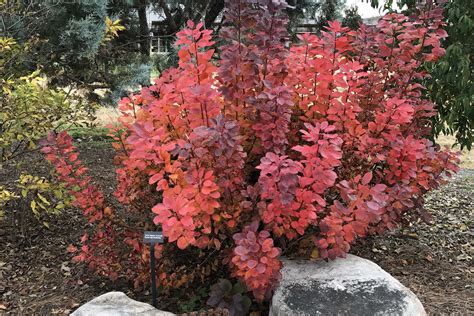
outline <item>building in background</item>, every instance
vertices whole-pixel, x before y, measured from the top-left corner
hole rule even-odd
[[[149,38],[150,42],[150,55],[165,54],[169,53],[175,39],[175,34],[165,34],[163,30],[166,30],[166,18],[162,10],[149,6],[147,9],[147,18],[148,28],[150,32]],[[308,18],[304,18],[299,21],[295,28],[295,33],[303,33],[307,32],[314,33],[318,30],[317,20]],[[380,14],[376,16],[370,16],[363,18],[364,24],[371,25],[376,25],[381,16]],[[222,13],[215,19],[215,24],[219,24],[222,19]]]
[[[171,49],[174,39],[174,34],[165,34],[163,33],[165,20],[165,16],[162,10],[156,10],[151,6],[147,8],[147,18],[148,28],[150,32],[150,55],[163,54],[167,54]]]

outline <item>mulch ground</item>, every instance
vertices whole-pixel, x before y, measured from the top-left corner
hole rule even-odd
[[[473,266],[472,262],[473,250],[471,243],[473,236],[474,187],[474,170],[464,169],[447,185],[429,195],[425,208],[433,212],[433,225],[429,226],[423,223],[401,229],[386,235],[366,239],[353,249],[352,253],[374,261],[408,287],[420,298],[428,313],[434,315],[445,314],[474,315]],[[28,222],[22,234],[13,216],[7,212],[7,216],[0,224],[0,314],[30,314],[59,315],[68,314],[82,304],[99,295],[112,290],[122,291],[131,297],[143,301],[150,302],[149,293],[135,293],[124,283],[113,283],[89,273],[84,266],[72,263],[66,249],[67,245],[77,242],[82,233],[85,224],[79,210],[70,209],[64,211],[61,215],[49,219],[50,228],[46,229],[33,221]],[[85,163],[90,165],[94,178],[108,195],[113,192],[115,175],[113,171],[113,152],[109,145],[97,143],[85,144],[80,145],[82,151],[81,158]],[[166,301],[160,301],[162,309],[175,309],[177,305]],[[15,175],[0,172],[0,179],[14,179]],[[35,165],[35,171],[46,172],[47,167],[43,165]]]
[[[474,269],[473,263],[474,249],[472,244],[474,233],[474,169],[463,169],[446,185],[437,190],[430,193],[425,202],[425,208],[433,215],[432,224],[419,223],[382,236],[377,236],[360,242],[351,252],[375,262],[409,288],[419,297],[428,313],[432,315],[474,315],[474,281],[473,277]]]

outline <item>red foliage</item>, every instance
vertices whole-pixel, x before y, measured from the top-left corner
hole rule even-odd
[[[400,14],[388,14],[374,27],[363,26],[356,33],[333,21],[320,37],[308,34],[299,36],[300,42],[287,48],[285,1],[228,1],[225,19],[229,26],[222,29],[221,36],[226,42],[220,49],[220,58],[216,65],[211,60],[214,54],[211,32],[189,22],[188,28],[178,33],[179,67],[165,71],[155,84],[121,102],[121,127],[112,131],[117,151],[118,200],[143,219],[139,226],[124,225],[110,208],[106,208],[103,196],[85,175],[69,137],[62,133],[56,138],[51,135],[43,151],[55,166],[59,176],[68,186],[85,215],[96,228],[93,240],[87,240],[79,257],[103,273],[116,277],[116,273],[141,281],[147,278],[135,271],[137,262],[144,270],[148,253],[139,238],[139,231],[150,223],[148,210],[152,210],[155,224],[162,229],[168,241],[160,251],[194,250],[201,254],[212,254],[221,249],[219,257],[229,263],[231,273],[245,282],[258,300],[266,298],[277,281],[281,264],[277,258],[281,252],[274,244],[284,246],[297,237],[312,237],[322,259],[344,257],[357,238],[395,228],[405,219],[415,218],[424,194],[441,183],[443,175],[457,170],[455,155],[432,144],[427,138],[434,109],[431,102],[423,98],[421,80],[427,75],[421,66],[425,62],[435,60],[444,54],[439,41],[447,35],[442,29],[442,13],[439,7],[421,11],[416,21]],[[160,281],[163,286],[178,286],[167,279],[168,273],[163,263],[159,268]],[[119,234],[125,234],[129,251],[116,251]]]
[[[114,215],[112,209],[106,206],[102,192],[93,185],[90,177],[86,176],[87,168],[83,166],[81,162],[78,158],[78,153],[72,143],[72,138],[64,131],[57,135],[53,132],[50,132],[46,140],[42,141],[42,147],[41,151],[45,154],[48,161],[53,164],[56,170],[58,179],[64,183],[69,193],[73,196],[74,200],[73,204],[83,210],[83,214],[87,218],[89,223],[96,224],[94,234],[91,238],[86,232],[81,239],[82,245],[80,254],[74,257],[74,261],[84,261],[88,262],[89,266],[102,274],[110,276],[113,280],[119,276],[113,269],[113,264],[119,260],[117,254],[112,247],[103,247],[106,245],[114,245],[117,237],[116,232],[113,226],[113,219]],[[78,249],[70,244],[67,251],[76,252]]]
[[[245,227],[241,233],[237,233],[233,237],[235,243],[235,247],[232,255],[231,264],[234,268],[234,275],[242,279],[250,290],[252,290],[257,300],[261,300],[270,297],[271,291],[273,287],[278,281],[280,273],[281,263],[277,258],[280,254],[280,249],[273,245],[274,241],[270,236],[269,232],[265,230],[257,231],[259,224],[258,222],[254,222]]]

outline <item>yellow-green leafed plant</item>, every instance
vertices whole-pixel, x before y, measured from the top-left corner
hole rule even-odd
[[[72,122],[79,122],[85,119],[81,103],[75,103],[67,101],[64,92],[52,90],[47,87],[46,79],[42,77],[36,72],[26,77],[22,77],[14,80],[4,81],[0,98],[2,106],[0,110],[0,163],[14,158],[18,155],[26,150],[32,150],[36,148],[36,141],[44,136],[47,131],[56,129]]]
[[[110,41],[114,38],[118,37],[118,32],[127,29],[122,25],[121,24],[121,20],[119,19],[113,20],[106,16],[105,23],[106,28],[105,32],[104,41]]]
[[[13,199],[19,197],[12,192],[6,189],[2,186],[0,186],[0,220],[3,216],[5,211],[4,212],[4,208],[5,204]]]
[[[34,176],[27,174],[22,174],[17,182],[16,188],[21,192],[21,198],[29,202],[30,207],[35,217],[39,219],[42,212],[49,214],[58,215],[64,207],[69,205],[72,201],[71,197],[67,195],[67,189],[61,184],[53,183],[42,177]],[[44,225],[49,228],[49,225],[47,221],[43,221]]]
[[[18,179],[4,177],[0,178],[0,219],[7,209],[14,211],[18,214],[30,209],[32,214],[40,220],[40,213],[51,214],[57,214],[67,204],[68,197],[64,196],[62,187],[50,182],[45,178],[30,174],[32,165],[36,167],[31,161],[25,158],[30,154],[38,150],[38,142],[45,137],[48,131],[67,128],[72,125],[80,125],[93,119],[90,105],[85,104],[79,99],[70,99],[69,94],[62,90],[50,88],[46,77],[38,70],[26,75],[21,71],[16,72],[11,63],[27,49],[10,38],[0,38],[0,103],[0,171],[9,174],[21,174]],[[9,71],[4,70],[3,66],[8,65]]]

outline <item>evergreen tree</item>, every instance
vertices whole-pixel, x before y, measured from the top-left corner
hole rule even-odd
[[[342,25],[346,27],[348,27],[354,30],[358,29],[361,23],[363,22],[361,16],[359,15],[357,6],[353,6],[343,11],[345,16],[342,21]]]
[[[25,60],[25,71],[32,71],[38,67],[47,75],[51,85],[62,87],[67,86],[86,90],[90,98],[99,101],[105,100],[94,93],[94,89],[103,88],[109,91],[105,99],[116,98],[125,94],[128,89],[149,83],[150,65],[148,54],[139,43],[139,25],[137,7],[134,1],[85,0],[77,1],[64,1],[4,0],[0,6],[1,36],[13,38],[19,43],[30,48],[29,58]],[[117,36],[108,37],[108,32],[121,25],[117,23],[120,17],[126,29]],[[113,22],[107,25],[106,20]]]

